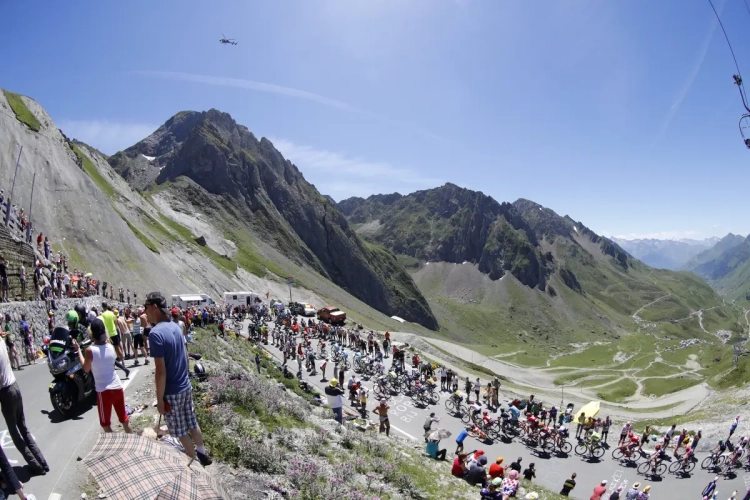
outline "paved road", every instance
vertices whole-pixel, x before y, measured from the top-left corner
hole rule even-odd
[[[509,443],[482,443],[468,436],[465,442],[465,450],[481,449],[485,451],[490,462],[499,456],[504,456],[506,466],[519,457],[523,458],[522,466],[534,461],[537,471],[537,483],[554,491],[559,491],[563,483],[573,471],[577,473],[577,485],[570,498],[588,499],[596,485],[602,480],[607,479],[610,492],[622,485],[626,489],[636,481],[642,485],[651,484],[651,500],[670,499],[700,499],[703,488],[716,475],[696,467],[690,477],[681,478],[667,473],[663,480],[651,480],[637,474],[635,467],[621,464],[611,459],[611,447],[599,462],[587,462],[573,453],[567,457],[537,455],[517,439]],[[441,419],[440,424],[433,424],[433,429],[440,427],[447,429],[456,436],[463,427],[459,419],[447,414],[444,403],[450,393],[442,393],[440,403],[427,408],[415,407],[410,398],[402,395],[392,397],[389,401],[392,432],[398,432],[410,438],[423,441],[423,424],[429,413],[434,411]],[[719,479],[719,499],[728,498],[733,491],[737,490],[741,499],[750,486],[750,472],[738,471],[736,477]],[[308,377],[304,369],[302,374],[306,380],[322,390],[327,383],[321,381],[321,376]],[[448,459],[452,461],[455,444],[453,437],[440,442],[448,451]],[[277,348],[269,344],[265,348],[281,361],[282,356]],[[612,429],[615,435],[610,437],[610,443],[618,437],[619,429]],[[328,364],[326,375],[330,378],[332,374],[332,363]],[[289,361],[290,369],[296,372],[296,361]],[[365,386],[372,388],[371,382],[363,378]],[[369,412],[375,407],[371,397]],[[706,454],[698,454],[698,459],[702,460]],[[351,375],[347,371],[346,380]],[[245,325],[243,335],[247,334]],[[317,347],[317,340],[312,343]],[[386,360],[387,367],[391,360]],[[371,418],[376,420],[374,413]]]
[[[53,411],[48,392],[48,387],[52,379],[46,364],[42,360],[39,364],[26,367],[20,372],[15,372],[23,397],[26,422],[50,466],[51,471],[44,476],[31,477],[25,468],[25,460],[15,448],[5,425],[5,421],[0,416],[0,443],[14,468],[27,493],[32,493],[40,500],[55,500],[80,498],[81,493],[80,486],[85,475],[85,468],[76,458],[86,456],[95,442],[100,428],[95,407],[86,409],[78,416],[70,420],[60,421],[57,412]],[[141,368],[131,369],[130,380],[123,381],[129,394],[142,384],[152,380],[151,371]],[[113,413],[115,430],[119,426]]]

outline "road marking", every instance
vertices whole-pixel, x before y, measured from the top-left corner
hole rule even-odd
[[[55,493],[51,493],[48,498],[48,500],[61,500],[62,497],[61,494]]]
[[[130,375],[128,379],[123,382],[122,381],[123,390],[127,388],[138,373],[140,369],[136,368],[130,370]]]
[[[391,424],[391,428],[397,431],[414,440],[417,440],[417,438],[416,438],[410,434],[392,425]]]

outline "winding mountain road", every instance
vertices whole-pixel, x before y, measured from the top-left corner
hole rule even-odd
[[[703,488],[716,475],[702,470],[698,466],[689,477],[679,478],[667,473],[663,479],[653,481],[637,474],[634,466],[620,463],[611,459],[611,447],[600,461],[588,462],[573,454],[566,457],[556,456],[547,456],[527,447],[517,439],[510,442],[480,442],[468,437],[465,446],[465,450],[484,449],[491,463],[497,456],[503,456],[507,466],[518,457],[522,457],[524,466],[531,462],[536,463],[537,475],[536,483],[557,492],[572,472],[577,472],[577,486],[569,497],[579,499],[588,499],[594,487],[605,478],[608,482],[608,492],[614,491],[618,486],[628,487],[636,481],[642,485],[651,484],[651,500],[698,499]],[[447,429],[455,436],[464,428],[459,419],[447,414],[444,404],[449,392],[441,392],[439,404],[425,408],[417,407],[408,396],[398,395],[389,400],[392,431],[417,442],[423,442],[422,424],[433,410],[441,419],[439,427]],[[728,497],[734,489],[743,494],[750,488],[750,474],[740,470],[735,477],[719,479],[719,497]],[[303,369],[303,378],[322,391],[328,382],[321,380],[321,374],[310,378]],[[455,448],[454,438],[448,438],[440,444],[448,450],[448,460],[452,461]],[[278,348],[270,345],[264,346],[269,353],[280,361],[284,358]],[[620,430],[613,428],[609,440],[610,444],[615,444]],[[372,389],[372,382],[363,378],[364,385]],[[332,366],[328,365],[327,376],[332,376]],[[296,361],[289,361],[290,367],[296,369]],[[354,408],[345,407],[350,413],[358,413]],[[367,410],[371,411],[374,406],[372,398]],[[697,459],[702,460],[706,454],[700,453]],[[243,336],[248,335],[244,327]],[[346,373],[347,380],[351,372]],[[317,340],[312,343],[317,347]]]

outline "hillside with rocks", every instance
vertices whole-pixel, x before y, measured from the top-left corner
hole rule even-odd
[[[224,291],[251,289],[283,299],[291,295],[284,278],[294,276],[293,298],[318,305],[334,304],[346,310],[353,321],[365,321],[384,330],[401,324],[389,318],[394,314],[411,321],[409,330],[424,331],[420,323],[436,329],[436,320],[412,280],[386,249],[359,240],[331,200],[319,194],[290,162],[285,161],[267,140],[259,141],[224,113],[179,113],[152,136],[133,147],[144,148],[160,139],[171,146],[166,158],[157,146],[144,150],[149,158],[127,151],[109,158],[82,142],[65,136],[39,104],[26,96],[17,96],[26,114],[39,122],[33,129],[13,112],[4,94],[0,92],[0,159],[5,168],[0,169],[0,186],[9,194],[17,152],[23,147],[12,203],[29,207],[32,180],[36,174],[32,213],[35,236],[39,231],[50,238],[53,252],[60,250],[69,260],[70,267],[94,271],[98,279],[142,293],[156,289],[168,294],[204,292],[219,300]],[[221,134],[230,133],[214,124],[230,125],[246,149],[230,151],[226,145],[219,147]],[[160,178],[150,170],[143,178],[126,155],[141,158],[164,175]],[[227,175],[227,192],[212,181],[220,175]],[[237,176],[235,157],[244,157],[244,174]],[[164,168],[169,155],[176,157],[170,168]],[[130,162],[132,170],[122,169],[123,162]],[[204,183],[216,191],[212,193],[200,184]],[[200,122],[198,129],[186,126]],[[11,262],[14,271],[21,263]]]
[[[730,300],[740,299],[744,300],[750,289],[750,239],[739,235],[735,235],[730,233],[711,249],[701,253],[685,265],[685,269],[690,271],[704,279],[721,294],[726,296]]]
[[[342,213],[312,185],[306,181],[300,171],[280,154],[266,138],[257,139],[246,127],[239,125],[227,113],[212,110],[205,112],[181,112],[171,118],[149,137],[108,159],[112,169],[148,199],[166,191],[175,200],[184,200],[183,214],[203,212],[223,241],[224,250],[213,248],[220,253],[236,248],[238,253],[257,253],[258,240],[265,243],[299,266],[307,267],[388,316],[396,315],[431,329],[437,328],[437,321],[410,276],[401,268],[392,254],[384,248],[364,242],[351,229]]]
[[[525,349],[545,352],[567,346],[568,342],[617,339],[640,328],[635,312],[649,304],[648,310],[642,315],[659,327],[684,318],[703,308],[724,308],[722,323],[729,330],[742,330],[737,311],[731,311],[708,285],[690,273],[654,269],[634,258],[613,241],[595,234],[582,223],[526,199],[501,203],[482,193],[449,184],[407,195],[393,194],[343,200],[337,205],[361,236],[393,251],[410,271],[441,322],[453,337],[473,344],[492,345],[523,340]],[[682,324],[679,335],[702,334],[697,324]],[[501,330],[494,327],[498,322],[504,326]]]
[[[157,273],[163,264],[143,243],[133,236],[124,218],[120,216],[110,204],[107,196],[80,165],[72,143],[54,124],[51,118],[37,102],[25,96],[21,97],[28,109],[39,120],[39,130],[35,131],[17,119],[4,94],[0,92],[0,165],[0,186],[8,195],[11,191],[15,166],[20,147],[23,146],[12,202],[27,210],[31,201],[31,187],[36,173],[32,214],[35,232],[41,232],[53,242],[53,247],[68,256],[73,267],[98,271],[100,278],[118,286],[126,284],[134,289],[143,290],[158,288],[175,293],[187,286],[171,273]]]

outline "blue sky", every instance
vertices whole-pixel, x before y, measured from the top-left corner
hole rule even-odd
[[[732,76],[736,69],[707,1],[659,0],[567,0],[526,2],[485,0],[272,1],[155,1],[81,2],[2,2],[0,86],[36,98],[65,132],[110,153],[134,144],[179,110],[216,108],[228,112],[257,135],[269,137],[321,191],[339,200],[349,196],[398,191],[403,193],[451,182],[487,193],[502,202],[525,197],[579,220],[602,234],[630,236],[695,237],[750,232],[744,201],[750,176],[750,152],[743,145],[736,125],[743,110]],[[750,13],[742,0],[716,0],[740,63],[750,79]],[[221,34],[238,40],[238,46],[219,45]]]

